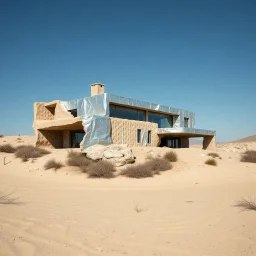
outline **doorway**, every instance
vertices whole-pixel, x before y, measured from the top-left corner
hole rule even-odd
[[[161,142],[160,147],[178,148],[181,148],[181,139],[178,137],[163,137],[165,138],[161,138]]]
[[[80,143],[81,143],[84,137],[85,133],[83,130],[77,130],[75,131],[70,131],[70,147],[73,148],[78,148],[80,147]]]

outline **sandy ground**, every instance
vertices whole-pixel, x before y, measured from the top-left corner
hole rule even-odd
[[[53,150],[51,154],[38,159],[34,163],[30,161],[23,163],[12,154],[0,153],[0,191],[18,196],[21,204],[13,205],[0,205],[0,256],[21,255],[27,256],[34,255],[84,255],[128,255],[163,256],[176,255],[229,256],[256,255],[256,212],[250,211],[242,211],[232,206],[243,197],[252,196],[256,197],[256,164],[239,162],[241,152],[245,147],[256,149],[256,143],[233,145],[226,144],[218,147],[218,152],[222,158],[216,167],[204,165],[204,161],[208,158],[207,152],[196,147],[189,149],[176,149],[180,161],[174,164],[174,169],[154,177],[139,180],[120,177],[108,180],[90,179],[67,166],[56,172],[52,170],[44,171],[43,166],[47,159],[54,158],[65,163],[67,149]],[[14,145],[33,143],[34,138],[28,136],[20,137],[23,142],[17,142],[17,136],[0,138],[0,144],[10,142]],[[139,162],[143,161],[148,148],[133,148]],[[167,150],[162,148],[152,148],[154,152],[162,154]],[[3,165],[4,156],[9,164]],[[136,207],[140,209],[139,213],[135,211]]]

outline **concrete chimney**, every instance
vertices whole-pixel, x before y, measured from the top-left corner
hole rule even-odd
[[[96,83],[92,84],[91,85],[91,96],[100,95],[98,94],[103,94],[104,92],[104,84]]]

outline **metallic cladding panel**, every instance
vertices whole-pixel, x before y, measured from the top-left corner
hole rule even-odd
[[[111,127],[109,116],[109,105],[107,101],[107,94],[101,94],[95,96],[71,101],[61,102],[62,105],[67,111],[73,109],[77,109],[77,113],[78,117],[82,120],[83,128],[84,126],[85,135],[83,140],[80,145],[82,152],[88,147],[95,144],[102,144],[107,145],[112,143],[111,135],[110,131]]]
[[[110,94],[107,94],[108,102],[119,104],[126,105],[134,107],[143,108],[149,110],[160,111],[166,113],[175,115],[179,115],[182,110],[183,112],[183,110],[175,108],[162,105],[134,99],[127,98]],[[189,113],[193,113],[194,112],[186,111]]]
[[[172,133],[184,133],[200,135],[208,135],[215,136],[216,134],[216,132],[212,130],[198,129],[192,128],[179,127],[175,128],[158,128],[158,134],[162,134],[167,133],[165,134]]]

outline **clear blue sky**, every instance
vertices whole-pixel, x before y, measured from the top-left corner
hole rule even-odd
[[[6,135],[33,134],[32,124],[33,120],[33,102],[59,99],[68,100],[90,95],[90,83],[99,82],[106,84],[106,92],[186,109],[196,112],[196,127],[217,130],[217,141],[228,141],[251,135],[256,134],[256,1],[217,0],[187,1],[177,0],[139,1],[106,0],[86,1],[53,1],[11,1],[0,1],[0,105],[1,109],[0,126],[0,133]]]

